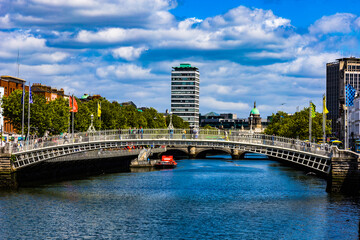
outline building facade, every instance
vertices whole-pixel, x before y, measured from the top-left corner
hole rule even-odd
[[[331,124],[333,135],[343,140],[344,140],[345,125],[344,110],[345,94],[345,90],[344,86],[349,84],[358,91],[360,90],[360,59],[352,57],[350,58],[343,58],[339,59],[335,62],[327,63],[326,68],[326,105],[329,112],[327,118],[331,120]]]
[[[16,77],[8,76],[1,76],[0,79],[0,87],[2,87],[4,88],[4,92],[3,96],[7,97],[8,96],[14,91],[17,90],[22,90],[24,85],[26,91],[30,90],[29,89],[29,87],[25,85],[26,81],[22,79]],[[4,119],[3,122],[3,132],[9,134],[11,134],[15,132],[15,130],[12,124],[6,119]]]
[[[53,88],[49,86],[43,85],[39,83],[34,83],[31,88],[32,93],[34,94],[41,95],[45,97],[47,102],[52,101],[58,98],[65,98],[64,89],[61,88],[60,90]]]
[[[360,98],[359,96],[354,99],[354,105],[348,108],[348,133],[350,145],[351,146],[354,141],[360,139]]]
[[[185,121],[189,122],[190,127],[199,128],[199,94],[200,74],[198,68],[191,66],[191,64],[183,63],[178,67],[173,67],[171,74],[171,112],[176,115],[180,117]]]

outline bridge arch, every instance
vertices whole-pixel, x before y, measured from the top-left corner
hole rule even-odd
[[[321,149],[321,146],[315,144],[307,145],[297,140],[264,135],[262,134],[251,134],[239,132],[230,136],[229,139],[225,139],[216,133],[204,133],[194,140],[189,136],[183,136],[177,129],[173,135],[169,135],[169,130],[162,130],[146,130],[143,135],[136,136],[128,134],[119,134],[118,130],[93,133],[81,139],[72,139],[72,143],[49,139],[43,146],[31,145],[26,146],[27,149],[19,149],[14,154],[16,158],[13,165],[15,169],[32,165],[39,162],[63,156],[91,150],[115,148],[122,148],[128,146],[173,146],[174,148],[187,149],[189,154],[198,155],[206,149],[226,149],[231,152],[233,151],[258,153],[277,158],[297,164],[309,167],[319,172],[329,173],[330,167],[330,155],[331,151],[328,149]],[[195,149],[198,149],[197,154]],[[145,132],[149,131],[149,134]]]
[[[198,158],[206,158],[207,155],[228,155],[232,156],[232,152],[231,149],[221,148],[213,148],[209,149],[203,148],[197,151],[196,150],[196,155],[193,157]]]

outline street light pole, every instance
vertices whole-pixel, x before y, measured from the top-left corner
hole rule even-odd
[[[252,126],[253,124],[252,125],[253,121],[253,116],[251,113],[250,118],[250,133],[254,132],[253,131],[252,127],[253,128]]]

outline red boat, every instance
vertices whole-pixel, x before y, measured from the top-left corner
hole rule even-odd
[[[174,161],[173,156],[167,156],[163,155],[161,161],[156,162],[154,166],[154,167],[160,169],[164,169],[175,168],[177,165],[178,164]]]

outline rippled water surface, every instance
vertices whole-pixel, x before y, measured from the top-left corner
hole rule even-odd
[[[180,160],[176,169],[146,172],[110,174],[79,180],[55,183],[29,188],[23,188],[13,192],[0,192],[0,239],[155,239],[357,239],[359,227],[359,203],[357,199],[341,196],[331,196],[325,192],[326,181],[312,176],[306,176],[302,171],[296,171],[272,161],[233,161],[232,160]]]

